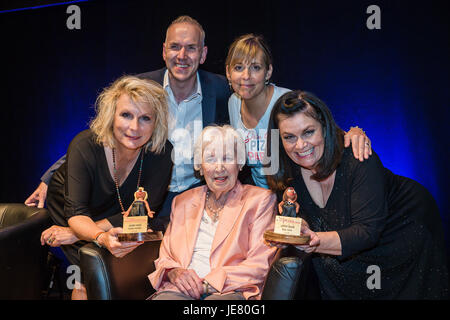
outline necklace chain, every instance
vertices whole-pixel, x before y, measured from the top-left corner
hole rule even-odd
[[[114,179],[117,195],[120,206],[123,212],[127,211],[124,208],[122,200],[120,194],[119,189],[119,185],[117,175],[116,163],[115,154],[115,148],[112,148],[113,167]],[[141,174],[142,174],[143,158],[144,153],[142,149],[140,151],[140,165],[138,175],[137,186],[136,190],[138,190],[140,186]]]
[[[219,218],[219,214],[220,212],[224,207],[226,200],[226,198],[224,202],[219,208],[215,210],[210,206],[209,202],[210,190],[208,190],[206,194],[206,205],[209,210],[213,213],[213,215],[212,219],[215,224]]]

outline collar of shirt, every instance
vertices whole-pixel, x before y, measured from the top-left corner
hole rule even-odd
[[[169,77],[169,72],[170,71],[166,70],[164,75],[163,82],[163,88],[165,89],[169,96],[169,102],[174,105],[177,105],[177,103],[172,90],[170,86]],[[195,89],[191,96],[184,100],[182,101],[187,102],[188,102],[194,99],[199,96],[202,96],[202,93],[200,81],[198,71],[196,74],[196,91]]]
[[[202,124],[202,94],[199,76],[197,71],[197,86],[192,95],[178,104],[171,89],[169,79],[168,70],[165,71],[163,82],[163,87],[168,95],[169,113],[168,118],[169,140],[172,144],[174,148],[173,152],[174,156],[173,160],[174,164],[172,172],[172,178],[169,187],[169,192],[182,192],[192,185],[200,181],[194,176],[193,161],[193,146],[198,134],[201,132]],[[200,130],[195,129],[200,124]],[[179,134],[186,130],[188,133]]]

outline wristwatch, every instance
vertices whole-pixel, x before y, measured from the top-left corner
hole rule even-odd
[[[100,248],[104,248],[98,241],[99,236],[104,233],[106,232],[103,231],[98,233],[97,233],[93,241],[93,243],[97,245]]]
[[[203,280],[203,285],[204,293],[206,296],[210,295],[209,291],[210,287],[209,283],[205,280]]]

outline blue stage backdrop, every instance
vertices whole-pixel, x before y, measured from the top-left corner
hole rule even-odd
[[[188,14],[199,20],[206,30],[206,43],[210,49],[203,69],[224,75],[224,62],[228,45],[239,35],[250,32],[264,35],[272,47],[274,58],[273,82],[280,86],[313,92],[330,106],[339,125],[345,130],[357,125],[365,130],[385,166],[395,173],[415,179],[429,189],[438,202],[447,238],[449,238],[448,171],[449,69],[449,7],[445,1],[427,1],[417,5],[409,1],[226,1],[211,8],[211,2],[135,1],[108,1],[93,0],[75,3],[81,11],[81,29],[68,30],[67,21],[71,14],[66,12],[67,4],[15,11],[3,8],[0,14],[2,41],[2,130],[1,185],[0,202],[22,202],[36,187],[43,172],[65,152],[72,138],[87,125],[94,112],[93,105],[100,90],[119,76],[153,70],[163,66],[161,54],[165,31],[170,21],[181,14]],[[372,4],[379,5],[381,16],[381,29],[369,29],[366,24],[371,15],[365,11]]]

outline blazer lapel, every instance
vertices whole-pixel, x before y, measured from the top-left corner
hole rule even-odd
[[[158,82],[159,84],[163,85],[164,79],[164,75],[167,69],[165,67],[160,69],[155,73],[155,77],[154,81]]]
[[[200,190],[192,196],[193,201],[185,204],[184,212],[185,222],[185,228],[186,244],[187,250],[185,255],[186,261],[183,262],[187,268],[191,260],[200,225],[201,219],[203,215],[203,212],[206,195],[206,186],[198,189]]]
[[[198,76],[200,77],[200,81],[202,93],[202,117],[203,127],[207,126],[211,124],[215,123],[216,113],[216,97],[215,92],[212,85],[208,80],[206,75],[199,69]]]
[[[237,181],[236,185],[230,192],[229,198],[223,209],[216,231],[213,241],[211,249],[211,256],[215,249],[224,241],[231,231],[237,220],[240,215],[244,202],[241,198],[242,198],[242,190],[243,188],[239,181]]]

